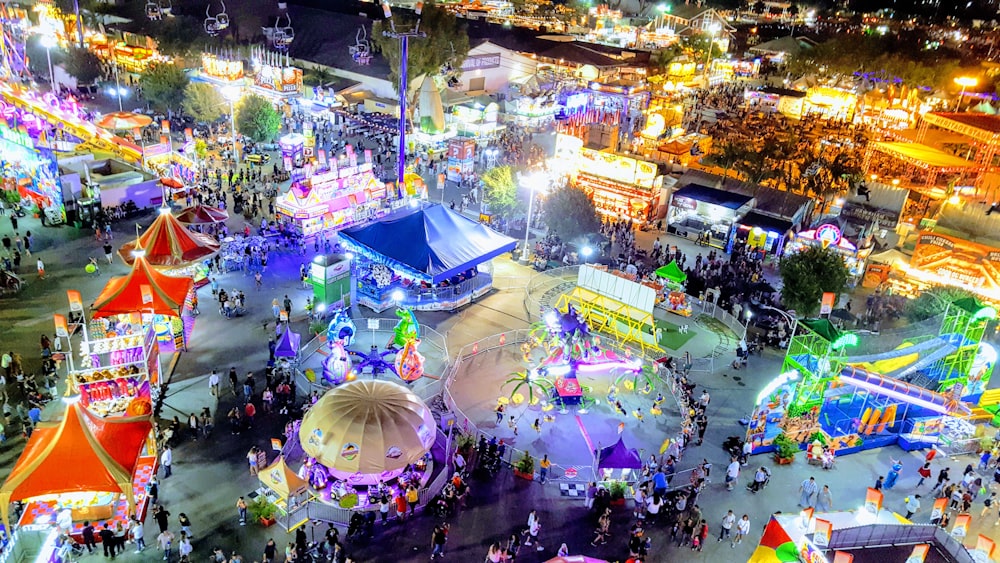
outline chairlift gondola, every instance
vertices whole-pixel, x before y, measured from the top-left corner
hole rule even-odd
[[[290,15],[286,13],[287,25],[279,28],[280,16],[277,20],[271,34],[273,44],[275,48],[280,51],[284,51],[288,49],[289,45],[293,42],[295,35],[294,29],[292,28]]]
[[[211,15],[210,10],[210,3],[206,8],[206,18],[204,23],[204,27],[207,34],[211,36],[215,36],[229,27],[229,18],[225,11],[225,5],[223,1],[222,6],[222,11],[214,16]]]
[[[148,0],[145,6],[145,11],[147,18],[151,21],[158,21],[162,19],[162,10],[160,5],[156,2],[152,0]]]
[[[161,1],[159,4],[160,10],[163,16],[173,16],[172,11],[172,0],[166,0],[165,4]]]
[[[369,64],[371,60],[371,48],[367,36],[366,28],[362,25],[356,34],[356,42],[354,46],[349,47],[349,52],[353,60],[357,63],[363,65]]]

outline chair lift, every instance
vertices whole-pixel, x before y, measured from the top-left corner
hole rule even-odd
[[[294,39],[294,30],[291,25],[291,20],[290,15],[285,14],[289,25],[279,28],[280,16],[275,23],[272,33],[272,40],[275,48],[281,51],[287,50]]]
[[[159,5],[162,15],[167,16],[173,16],[172,11],[172,0],[166,0],[165,6],[162,0]]]
[[[370,45],[367,39],[367,35],[365,27],[361,26],[356,34],[356,44],[350,47],[349,48],[349,52],[355,62],[359,64],[366,65],[370,63],[371,57],[371,52]]]
[[[145,11],[147,18],[151,21],[158,21],[162,19],[162,10],[159,4],[152,0],[148,0],[145,6]]]
[[[226,12],[226,7],[224,2],[220,2],[222,3],[222,8],[221,12],[216,15],[216,19],[219,27],[219,32],[228,28],[230,23],[228,15]]]
[[[210,15],[210,5],[206,7],[206,18],[204,22],[204,28],[207,34],[211,36],[217,36],[220,30],[217,18]]]

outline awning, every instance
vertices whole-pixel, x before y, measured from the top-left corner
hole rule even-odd
[[[681,269],[673,259],[671,262],[657,269],[655,272],[657,276],[668,279],[678,283],[683,283],[687,278],[687,274],[681,270]]]
[[[900,142],[878,142],[873,144],[876,150],[903,160],[909,163],[922,168],[953,169],[964,169],[976,167],[975,163],[923,144]]]
[[[723,207],[730,209],[735,210],[750,202],[753,198],[751,197],[706,186],[694,184],[690,184],[678,190],[673,195],[674,198],[683,197],[706,203]]]
[[[749,211],[739,222],[740,224],[752,228],[756,227],[767,231],[776,233],[780,236],[784,236],[787,232],[793,228],[791,221],[766,215],[755,211]]]

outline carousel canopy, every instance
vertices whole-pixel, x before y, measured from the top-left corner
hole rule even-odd
[[[104,317],[119,314],[151,311],[156,314],[176,316],[180,316],[186,299],[193,286],[193,278],[169,276],[156,271],[150,266],[144,257],[139,257],[134,260],[132,271],[128,275],[115,277],[110,280],[92,305],[93,317]]]
[[[105,115],[96,122],[97,126],[107,129],[116,130],[128,130],[145,127],[152,123],[152,118],[146,115],[129,112],[116,112]]]
[[[301,339],[300,335],[291,331],[287,327],[276,344],[275,353],[275,357],[296,357],[299,352]]]
[[[300,477],[285,464],[284,456],[280,456],[269,466],[259,471],[258,476],[260,482],[279,495],[280,499],[286,499],[290,496],[300,494],[308,489],[308,482]]]
[[[176,217],[177,221],[184,224],[212,224],[226,221],[229,217],[229,213],[222,209],[199,204],[182,210]]]
[[[42,423],[38,425],[7,479],[0,489],[0,511],[9,530],[8,509],[10,502],[44,495],[77,492],[121,492],[126,494],[131,505],[134,505],[132,478],[140,453],[152,427],[150,417],[101,418],[77,402],[68,405],[61,421],[57,423]]]
[[[391,268],[407,272],[414,277],[436,283],[446,280],[512,249],[516,246],[517,241],[435,203],[423,208],[389,216],[377,222],[341,231],[341,240],[349,247],[373,261],[385,264]]]
[[[668,279],[678,283],[683,283],[687,278],[687,274],[683,272],[674,259],[671,262],[657,269],[655,273],[657,276]]]
[[[151,265],[173,267],[186,265],[213,255],[219,250],[220,245],[210,236],[190,231],[164,208],[156,219],[138,239],[138,244],[134,241],[123,245],[117,252],[129,265],[136,259],[132,252],[138,247],[145,251],[145,258]]]
[[[642,469],[642,462],[637,449],[629,449],[624,443],[623,438],[619,437],[618,441],[613,445],[600,449],[598,455],[598,469]]]
[[[374,474],[401,469],[421,458],[435,441],[435,423],[430,410],[424,402],[406,387],[392,382],[377,380],[351,381],[329,391],[304,416],[298,435],[304,452],[329,468],[348,473]]]

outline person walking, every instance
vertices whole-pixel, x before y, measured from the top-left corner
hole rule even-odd
[[[211,395],[217,399],[217,401],[220,396],[220,378],[216,370],[213,369],[209,377],[208,382],[209,387]]]
[[[98,534],[101,540],[104,554],[106,558],[114,556],[114,533],[108,522],[105,522],[103,527]]]
[[[741,543],[743,538],[750,532],[750,521],[748,515],[745,513],[737,523],[737,530],[733,542],[731,542],[731,548],[735,548],[735,544]]]
[[[547,454],[544,454],[542,459],[539,464],[540,470],[540,477],[539,482],[544,485],[545,482],[552,464],[548,458]]]
[[[164,470],[164,478],[169,478],[172,474],[172,449],[168,443],[161,454],[160,462]]]
[[[111,244],[106,242],[103,246],[104,255],[109,265],[113,263],[113,253],[112,255],[113,248]]]
[[[140,553],[145,549],[144,532],[144,526],[141,520],[133,517],[133,525],[131,531],[131,535],[136,547],[136,554]]]
[[[442,524],[442,525],[434,527],[431,540],[432,553],[430,559],[435,559],[439,556],[443,558],[444,554],[444,548],[447,538],[448,524]]]
[[[523,545],[530,546],[534,543],[536,546],[537,551],[543,551],[544,547],[538,542],[538,535],[540,531],[541,525],[539,516],[537,515],[537,511],[533,509],[529,514],[527,522],[527,530],[528,538]]]
[[[162,532],[167,530],[169,526],[169,520],[170,512],[166,510],[161,506],[157,506],[154,510],[154,518],[156,519],[159,530]]]
[[[84,541],[84,545],[87,547],[88,553],[92,553],[94,548],[96,548],[95,528],[89,521],[85,521],[82,531],[82,536]]]
[[[243,496],[239,496],[236,506],[239,516],[239,523],[242,527],[246,525],[247,515],[247,504]]]
[[[188,539],[194,539],[191,529],[191,521],[185,513],[179,513],[179,521],[182,533],[184,533]]]
[[[729,539],[733,525],[736,523],[736,518],[733,511],[729,510],[722,520],[720,534],[717,541],[720,542],[724,539]]]
[[[816,510],[820,512],[828,512],[832,510],[832,493],[828,485],[824,485],[817,495],[816,504]]]
[[[734,488],[738,479],[741,467],[737,457],[733,456],[730,463],[727,468],[725,480],[727,491],[732,491]]]
[[[905,499],[904,499],[907,512],[906,513],[905,518],[910,519],[920,508],[920,495],[914,495]],[[989,508],[989,504],[984,509],[982,515],[984,515]]]
[[[930,465],[930,461],[924,463],[922,467],[918,471],[920,478],[916,486],[917,487],[921,486],[925,479],[930,478],[931,474]]]
[[[813,496],[818,492],[818,486],[815,481],[815,477],[810,477],[801,483],[799,491],[800,493],[800,499],[798,506],[805,508],[814,507],[814,501]]]
[[[37,258],[36,264],[37,272],[39,279],[45,279],[45,267],[44,263],[41,258]]]
[[[178,553],[182,562],[189,561],[190,554],[192,553],[193,549],[190,539],[184,532],[182,532],[178,544]]]
[[[164,530],[158,535],[157,540],[158,545],[163,553],[163,560],[169,560],[173,539],[174,541],[174,534],[168,530]]]

